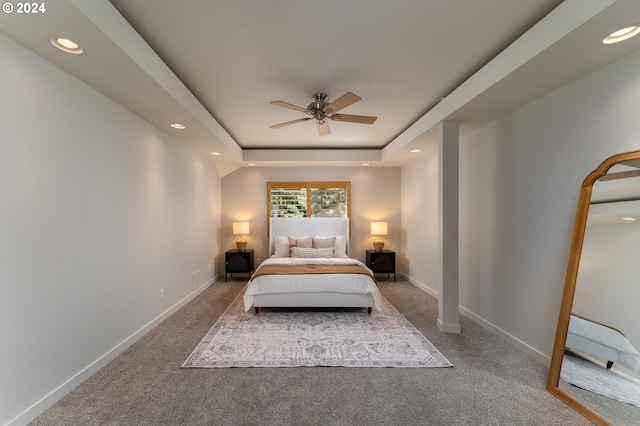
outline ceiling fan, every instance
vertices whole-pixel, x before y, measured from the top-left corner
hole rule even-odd
[[[311,116],[270,126],[270,128],[278,128],[305,121],[312,119],[316,119],[316,126],[320,136],[325,136],[331,133],[328,120],[367,124],[372,124],[376,121],[377,117],[357,115],[341,114],[335,114],[340,110],[361,100],[360,97],[350,92],[348,92],[332,102],[329,102],[327,94],[319,93],[313,95],[313,102],[304,108],[282,101],[274,101],[270,103],[305,113]]]

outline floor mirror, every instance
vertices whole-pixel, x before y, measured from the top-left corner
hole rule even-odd
[[[640,424],[640,308],[640,182],[640,150],[611,156],[586,177],[581,187],[554,347],[550,367],[547,389],[597,425]]]

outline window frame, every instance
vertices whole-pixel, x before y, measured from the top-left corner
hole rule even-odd
[[[269,233],[270,221],[272,217],[272,202],[271,193],[273,189],[284,189],[288,188],[295,189],[306,189],[306,213],[304,217],[321,217],[319,216],[311,216],[312,212],[312,190],[316,189],[331,188],[342,188],[346,190],[346,216],[349,220],[349,227],[351,230],[351,181],[346,181],[273,181],[267,183],[266,195],[267,201],[267,234]]]

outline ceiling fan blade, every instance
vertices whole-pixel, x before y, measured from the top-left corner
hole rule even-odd
[[[298,111],[306,113],[308,113],[308,109],[304,108],[282,101],[273,101],[270,103],[276,105],[280,106]]]
[[[317,129],[320,136],[325,136],[330,134],[331,133],[329,125],[329,122],[326,120],[322,120],[320,121],[316,121]]]
[[[293,124],[309,120],[313,117],[306,117],[304,118],[298,119],[282,123],[270,126],[270,128],[275,128],[273,129],[279,128]]]
[[[332,102],[323,109],[327,113],[335,113],[340,110],[361,100],[360,97],[350,92],[348,92],[343,95]]]
[[[356,123],[368,124],[372,124],[376,121],[377,117],[369,116],[356,115],[342,114],[333,114],[330,118],[335,121],[351,122]]]

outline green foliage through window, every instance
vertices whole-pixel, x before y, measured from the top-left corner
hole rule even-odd
[[[339,217],[350,218],[350,182],[268,182],[267,186],[268,212],[268,217]]]
[[[306,217],[307,213],[307,193],[305,188],[275,188],[270,190],[271,205],[270,212],[271,212],[270,217]]]

